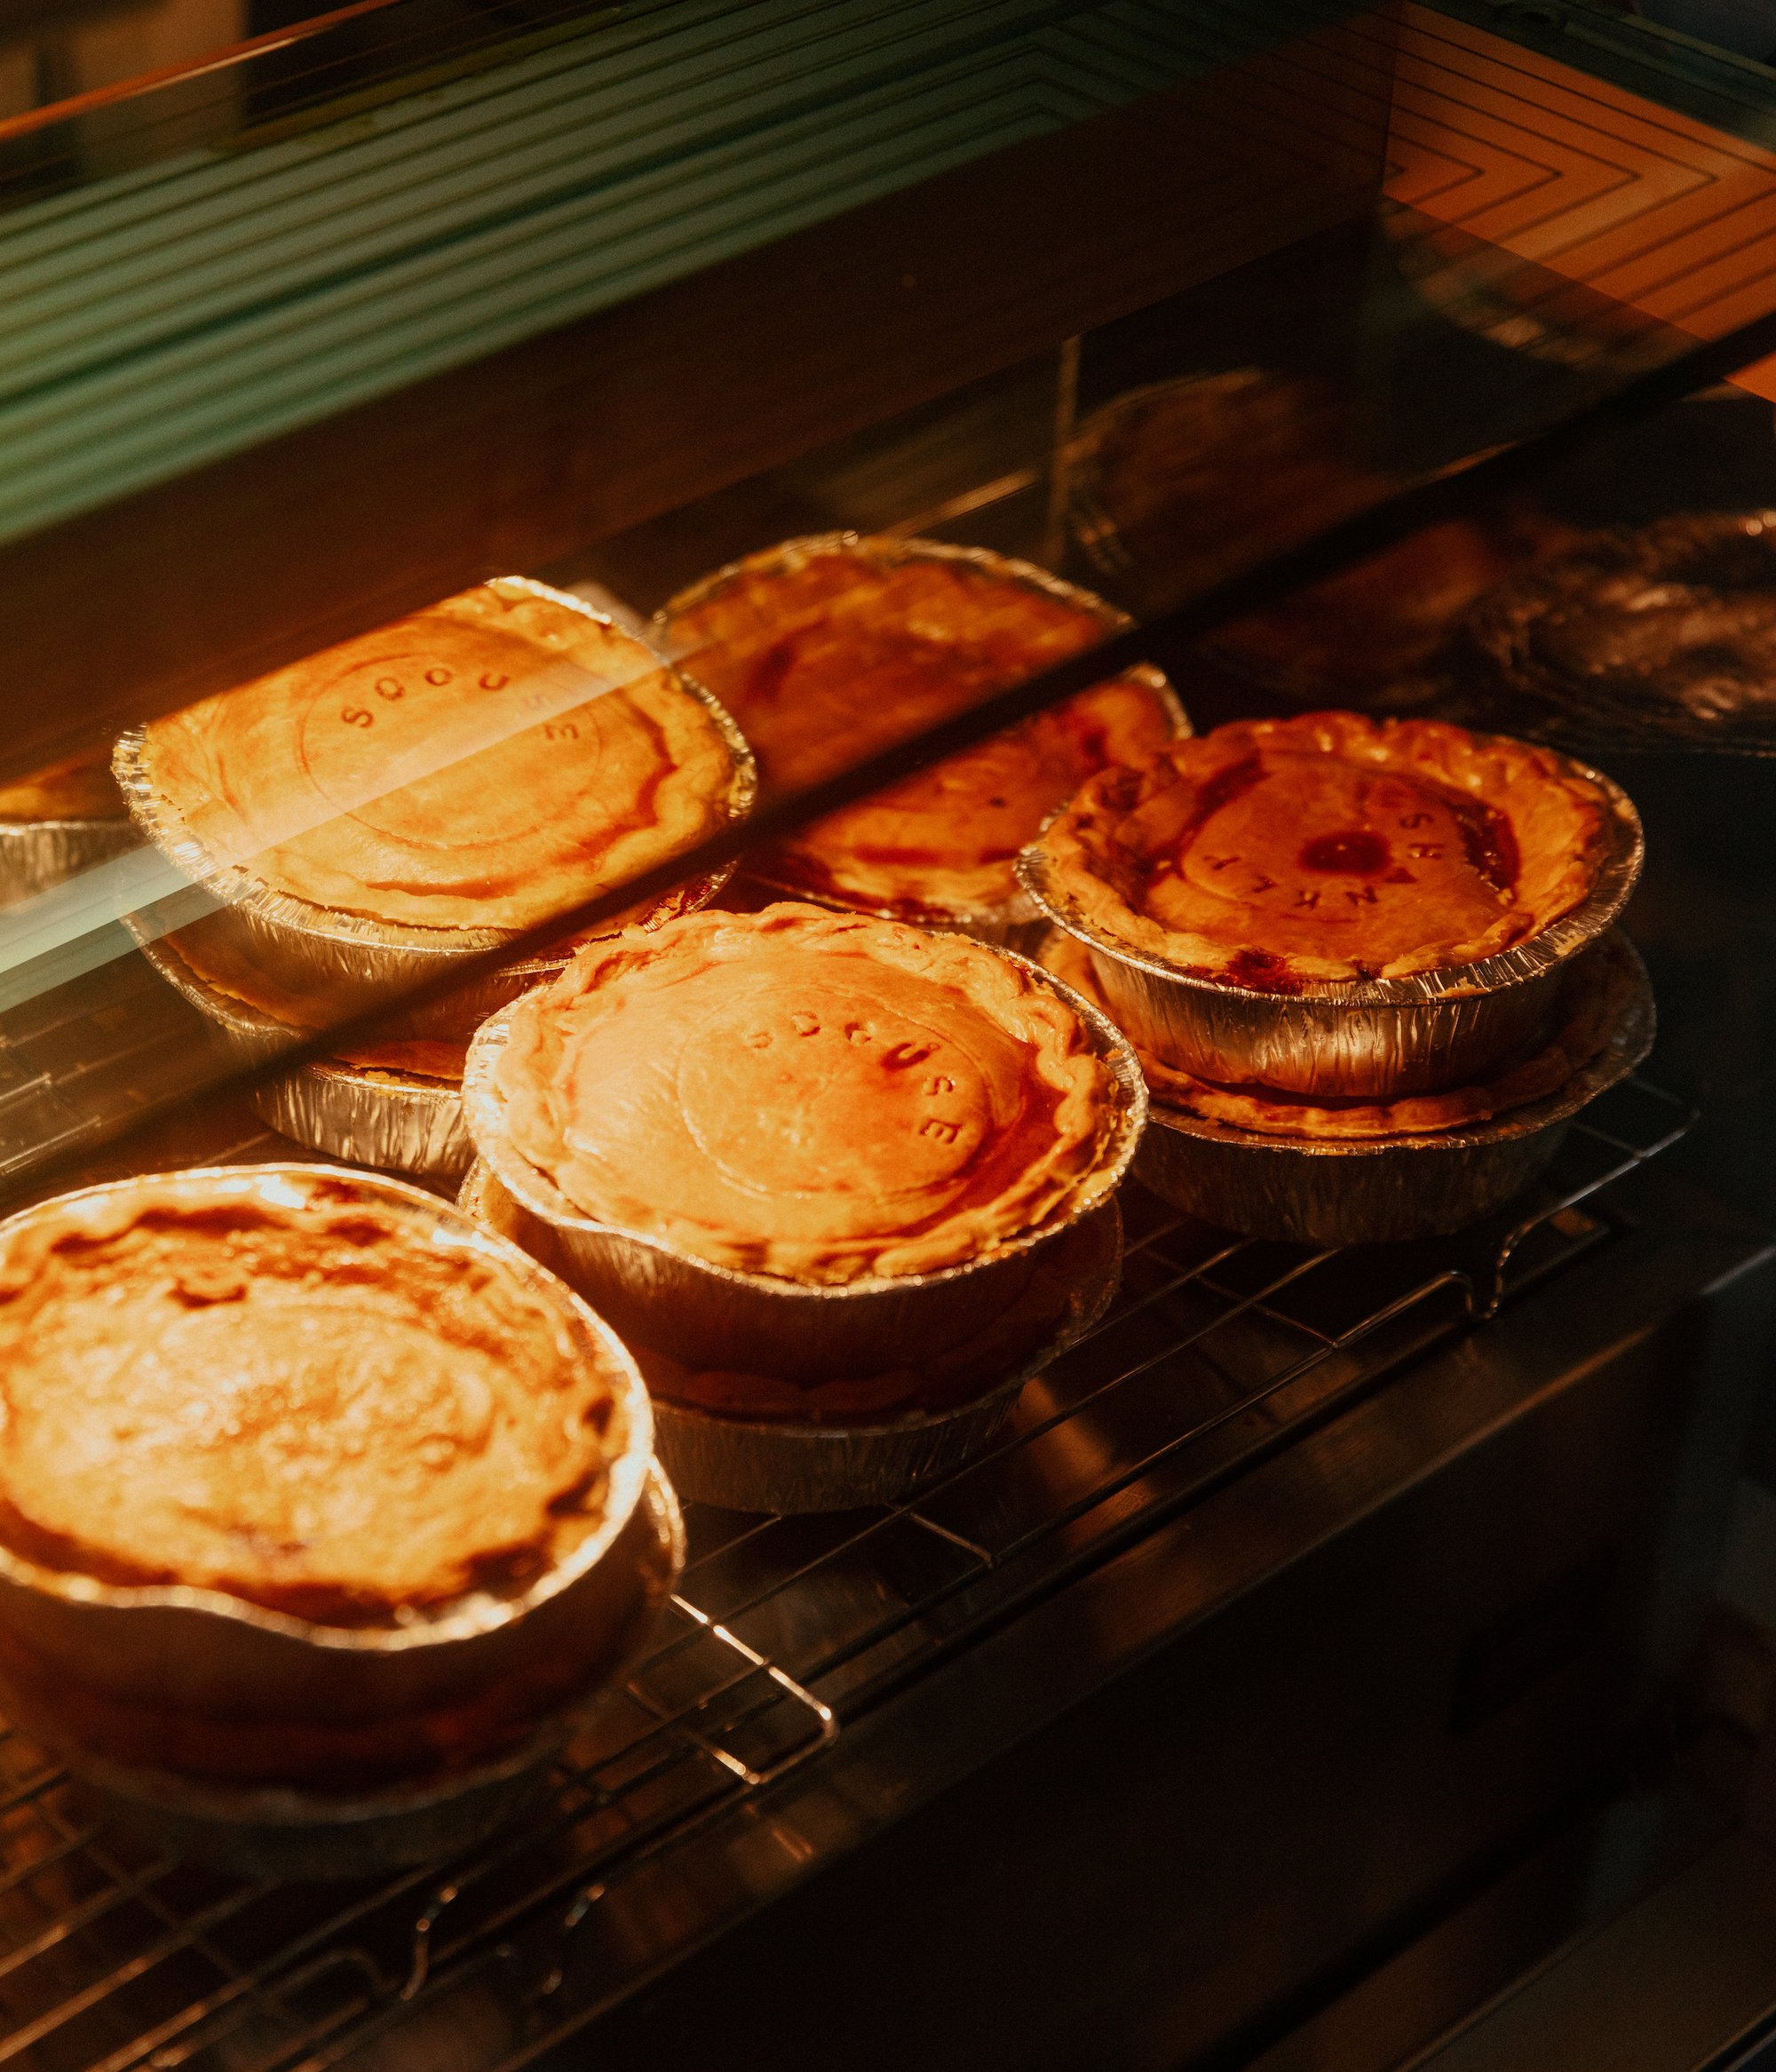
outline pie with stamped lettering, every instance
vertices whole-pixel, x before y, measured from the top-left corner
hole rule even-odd
[[[1337,711],[1236,723],[1090,779],[1042,838],[1055,893],[1075,916],[1114,942],[1163,959],[1184,972],[1253,991],[1288,994],[1315,981],[1395,978],[1472,964],[1529,940],[1586,900],[1612,847],[1611,806],[1604,792],[1563,758],[1526,744],[1430,720],[1382,721]]]
[[[338,1019],[330,972],[348,968],[325,938],[333,914],[439,931],[527,929],[698,844],[748,808],[753,775],[728,718],[638,641],[569,598],[523,579],[501,578],[156,722],[142,736],[135,805],[158,840],[194,839],[211,866],[237,865],[265,890],[289,896],[277,920],[322,938],[316,952],[294,957],[278,932],[243,925],[230,906],[170,933],[171,946],[203,982],[290,1025],[312,1028]],[[356,1061],[436,1072],[395,1028],[353,1055]],[[451,1018],[446,1003],[418,1035],[455,1047],[444,1076],[460,1076],[461,1052],[481,1015]],[[599,925],[601,933],[669,917],[710,889],[704,881]]]
[[[511,1143],[583,1213],[718,1265],[823,1284],[929,1272],[979,1258],[1106,1194],[1114,1176],[1106,1158],[1120,1115],[1120,1092],[1077,1013],[1017,963],[965,938],[786,902],[751,916],[705,912],[670,923],[649,938],[586,947],[559,980],[518,1004],[495,1078]]]
[[[144,774],[217,864],[239,864],[263,885],[317,906],[433,928],[527,928],[697,843],[731,818],[738,787],[735,747],[715,715],[643,644],[570,599],[525,580],[497,579],[152,724],[146,733]]]
[[[1021,563],[932,548],[929,543],[832,536],[794,542],[752,557],[670,602],[660,616],[665,647],[733,713],[758,758],[762,779],[785,790],[811,784],[1102,639],[1126,622],[1121,614]],[[772,883],[872,913],[917,922],[1003,906],[1018,896],[1012,861],[1048,814],[1096,769],[1139,757],[1180,731],[1181,716],[1162,675],[1146,665],[1099,684],[1060,705],[820,820],[749,859],[749,869]]]

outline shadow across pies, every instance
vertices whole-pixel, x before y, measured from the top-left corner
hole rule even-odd
[[[671,599],[657,619],[662,646],[733,713],[757,754],[763,782],[784,790],[814,782],[1127,627],[1125,614],[1022,561],[939,543],[838,534],[794,540],[733,564]],[[1135,758],[1186,727],[1164,676],[1141,664],[976,746],[829,815],[748,859],[748,874],[779,889],[887,918],[969,928],[992,941],[1034,917],[1019,893],[1012,861],[1048,814],[1097,768]]]
[[[312,1028],[390,999],[449,958],[496,949],[518,933],[694,845],[748,809],[753,787],[750,758],[732,723],[706,693],[686,684],[645,645],[572,599],[521,578],[500,578],[152,724],[120,742],[115,766],[139,822],[170,857],[223,902],[218,912],[172,931],[176,951],[202,981],[284,1021]],[[465,1037],[445,1001],[432,1025],[391,1026],[374,1063],[413,1066],[387,1045]],[[610,922],[609,929],[682,909],[678,898]]]

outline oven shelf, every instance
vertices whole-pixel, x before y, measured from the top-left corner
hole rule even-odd
[[[1124,1190],[1129,1248],[1120,1296],[1100,1328],[1026,1389],[1009,1433],[987,1457],[889,1506],[835,1516],[765,1518],[689,1506],[690,1559],[659,1645],[563,1762],[545,1810],[460,1861],[361,1887],[253,1885],[178,1861],[88,1812],[79,1789],[20,1734],[0,1741],[0,2063],[52,2072],[194,2066],[204,2072],[318,2072],[397,2034],[477,1976],[494,1975],[502,2001],[548,2014],[567,1950],[609,1893],[640,1867],[692,1840],[737,1835],[789,1772],[818,1764],[836,1739],[892,1696],[1321,1425],[1392,1375],[1609,1242],[1619,1227],[1613,1186],[1683,1135],[1691,1112],[1653,1084],[1632,1078],[1586,1112],[1541,1190],[1501,1218],[1453,1239],[1341,1253],[1242,1240],[1176,1214],[1138,1189]],[[281,1140],[249,1131],[208,1154],[246,1161],[280,1154]],[[508,2031],[476,2056],[472,2038],[456,2037],[458,2064],[514,2064]]]

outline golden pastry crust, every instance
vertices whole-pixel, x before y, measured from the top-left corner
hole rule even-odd
[[[56,763],[13,782],[0,787],[0,822],[17,822],[66,819],[123,819],[128,816],[128,806],[110,771],[111,750],[108,744]]]
[[[1556,755],[1522,743],[1429,720],[1377,722],[1337,711],[1233,724],[1162,749],[1138,766],[1092,778],[1043,837],[1058,892],[1081,917],[1112,939],[1195,974],[1257,991],[1292,992],[1310,982],[1399,977],[1472,964],[1533,937],[1586,899],[1609,852],[1609,807],[1604,794]]]
[[[1290,1094],[1264,1086],[1222,1086],[1168,1064],[1139,1044],[1133,1044],[1154,1098],[1163,1104],[1261,1134],[1335,1141],[1434,1134],[1472,1127],[1555,1093],[1606,1046],[1635,987],[1632,971],[1606,939],[1574,968],[1560,1029],[1539,1052],[1483,1084],[1382,1102],[1356,1097],[1329,1107],[1322,1097]],[[1040,961],[1082,996],[1108,1012],[1087,948],[1057,929],[1043,946]]]
[[[714,717],[644,645],[536,583],[500,578],[151,725],[144,749],[145,774],[218,863],[241,865],[266,885],[321,907],[425,927],[524,929],[678,853],[718,830],[737,809],[736,759]]]
[[[1099,1162],[1116,1118],[1117,1089],[1076,1014],[1015,965],[966,940],[784,902],[753,917],[707,912],[673,923],[648,939],[583,949],[560,979],[517,1005],[496,1077],[512,1145],[584,1212],[719,1265],[821,1283],[931,1272],[979,1257],[1094,1198],[1111,1184]]]
[[[795,544],[752,557],[700,601],[664,613],[668,647],[733,714],[757,755],[764,781],[788,790],[813,782],[1105,638],[1117,618],[964,560],[904,558],[904,543],[864,539],[849,547]],[[1158,672],[1144,669],[1095,687],[1064,704],[818,822],[754,857],[751,868],[774,882],[914,922],[1002,905],[1017,895],[1013,861],[1051,811],[1096,769],[1139,758],[1177,731],[1174,710]]]
[[[0,1267],[0,1541],[30,1560],[116,1584],[187,1584],[333,1625],[385,1623],[399,1611],[522,1584],[595,1521],[625,1423],[613,1379],[510,1266],[470,1250],[427,1245],[353,1190],[317,1188],[298,1206],[235,1195],[197,1204],[178,1181],[70,1203],[16,1233]]]

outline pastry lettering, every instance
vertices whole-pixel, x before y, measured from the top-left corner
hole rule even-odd
[[[898,1071],[923,1061],[931,1055],[932,1046],[928,1044],[918,1044],[903,1040],[896,1044],[884,1054],[881,1061],[884,1068]]]
[[[797,1035],[806,1036],[820,1034],[821,1025],[818,1016],[804,1011],[792,1013],[789,1019],[792,1027]]]
[[[860,1045],[866,1044],[874,1039],[874,1030],[869,1024],[862,1022],[852,1022],[846,1025],[845,1034],[851,1043]]]
[[[773,1039],[772,1033],[768,1028],[757,1027],[744,1031],[741,1039],[745,1047],[760,1050],[769,1046]]]
[[[1268,890],[1274,889],[1277,882],[1261,875],[1257,880],[1250,888],[1250,896],[1255,896]]]
[[[1219,857],[1204,855],[1204,861],[1210,869],[1218,871],[1240,861],[1241,858],[1236,855]]]
[[[452,681],[453,673],[449,669],[440,666],[434,666],[424,672],[425,681],[435,686],[440,686]]]
[[[374,716],[369,710],[360,707],[345,706],[341,712],[341,718],[347,724],[361,727],[369,727],[374,722]]]
[[[1316,909],[1320,901],[1321,895],[1318,890],[1309,891],[1298,891],[1294,903],[1297,908]]]
[[[1434,860],[1440,858],[1443,853],[1443,844],[1417,843],[1407,845],[1409,854],[1415,858]]]
[[[389,677],[377,679],[374,687],[380,697],[391,702],[400,699],[404,695],[404,688],[398,679]]]
[[[1372,885],[1366,885],[1359,891],[1347,891],[1344,895],[1352,904],[1377,903],[1377,894]]]
[[[480,688],[491,691],[501,689],[506,687],[510,680],[508,676],[493,672],[482,673],[479,680]]]
[[[927,1096],[935,1097],[956,1091],[955,1083],[949,1076],[940,1074],[932,1076],[923,1083],[922,1092]]]
[[[918,1126],[918,1134],[947,1145],[955,1144],[960,1132],[958,1124],[932,1117],[927,1117]]]
[[[1433,816],[1428,813],[1423,812],[1415,812],[1400,816],[1399,825],[1407,828],[1415,828],[1429,823]]]
[[[545,738],[551,741],[559,739],[578,740],[578,726],[570,722],[563,722],[558,725],[552,724],[544,726]]]

